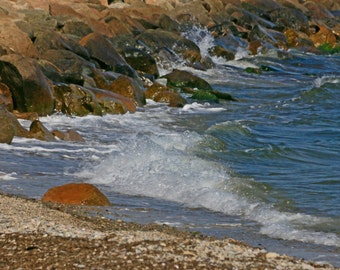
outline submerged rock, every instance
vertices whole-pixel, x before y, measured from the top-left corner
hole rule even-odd
[[[55,187],[50,189],[43,195],[42,200],[44,202],[49,202],[65,204],[74,205],[100,206],[110,206],[111,204],[107,197],[97,188],[93,185],[85,183],[72,183],[64,185]]]

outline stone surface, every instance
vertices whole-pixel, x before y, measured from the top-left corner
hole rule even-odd
[[[0,143],[5,143],[10,144],[12,141],[15,135],[15,128],[11,119],[9,115],[10,114],[4,106],[0,104]]]
[[[56,140],[53,134],[38,120],[35,120],[31,123],[29,132],[31,136],[32,137],[39,140],[51,142],[57,141]]]
[[[42,198],[42,202],[52,202],[65,204],[78,205],[101,206],[107,206],[111,205],[109,201],[103,193],[97,188],[93,185],[85,183],[71,183],[52,188],[47,191]]]
[[[146,98],[154,100],[156,102],[168,103],[170,107],[182,107],[187,103],[186,101],[178,92],[174,90],[169,87],[156,83],[154,83],[150,87],[149,86],[145,92]]]
[[[8,86],[12,94],[14,109],[23,112],[36,112],[40,115],[52,114],[54,106],[53,96],[48,81],[38,65],[37,61],[31,58],[28,58],[15,54],[0,56],[0,80]]]

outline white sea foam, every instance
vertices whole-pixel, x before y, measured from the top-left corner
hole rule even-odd
[[[324,84],[329,83],[334,84],[338,84],[340,81],[339,77],[337,76],[323,76],[321,77],[320,77],[314,80],[314,86],[318,88],[322,87]]]
[[[0,180],[9,181],[17,179],[17,173],[13,172],[11,173],[7,173],[0,171]]]
[[[256,221],[260,225],[262,233],[272,237],[328,245],[340,246],[339,237],[332,233],[317,232],[307,228],[311,224],[320,224],[329,222],[327,218],[316,217],[303,214],[278,211],[270,205],[254,198],[249,199],[235,192],[244,179],[232,177],[228,168],[224,165],[203,159],[195,155],[195,150],[204,137],[194,132],[163,128],[161,124],[172,123],[171,119],[167,113],[158,111],[154,114],[139,114],[120,117],[119,123],[123,129],[128,128],[133,132],[123,139],[119,139],[118,151],[109,155],[104,159],[92,166],[88,166],[77,173],[78,177],[86,178],[89,183],[102,184],[110,190],[124,194],[143,196],[173,201],[192,207],[201,207],[230,215],[242,216],[247,219]],[[162,118],[162,123],[158,122]]]

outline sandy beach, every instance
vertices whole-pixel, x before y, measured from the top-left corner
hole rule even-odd
[[[86,214],[88,209],[81,207],[69,207],[64,205],[46,204],[39,201],[0,194],[0,269],[288,269],[338,269],[326,264],[318,264],[256,248],[232,239],[219,240],[203,236],[198,233],[187,232],[166,226],[152,224],[148,225],[141,225],[133,223],[126,223],[120,220],[109,220],[103,217],[92,217]]]

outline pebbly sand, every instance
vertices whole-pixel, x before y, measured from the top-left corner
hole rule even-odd
[[[252,247],[244,243],[231,239],[218,240],[210,237],[205,237],[197,233],[187,232],[166,226],[156,225],[141,225],[133,223],[126,223],[119,220],[115,221],[100,217],[91,217],[86,214],[86,207],[71,207],[63,205],[47,204],[38,201],[0,194],[0,269],[245,269],[249,270],[274,269],[285,269],[289,270],[300,269],[310,270],[315,269],[339,269],[326,264],[318,264]]]

